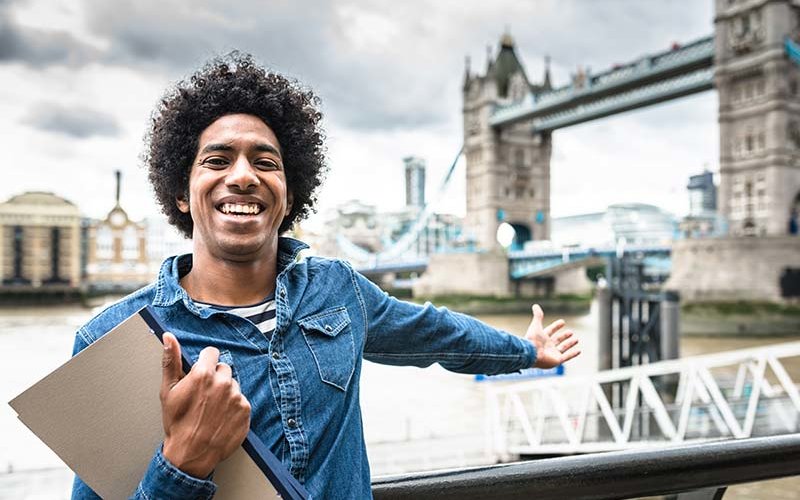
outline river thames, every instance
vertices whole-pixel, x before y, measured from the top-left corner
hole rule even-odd
[[[450,373],[436,366],[423,369],[386,366],[366,362],[362,374],[362,403],[365,434],[374,476],[446,467],[470,466],[487,462],[482,448],[484,423],[484,382],[476,382],[474,377]],[[0,309],[0,347],[4,360],[0,374],[0,399],[6,402],[64,362],[70,357],[75,330],[93,315],[93,310],[77,306]],[[56,499],[69,497],[71,474],[56,455],[45,446],[19,422],[10,407],[3,403],[0,407],[0,499]],[[594,310],[586,314],[565,318],[581,340],[583,354],[566,366],[566,375],[592,373],[597,367],[596,315]],[[779,337],[740,338],[690,337],[681,339],[681,353],[685,356],[797,340],[793,338]],[[798,498],[800,479],[791,478],[731,487],[724,498],[758,498],[773,499]],[[519,334],[526,330],[531,317],[525,315],[486,315],[479,318],[492,325]],[[546,317],[546,321],[558,318]]]

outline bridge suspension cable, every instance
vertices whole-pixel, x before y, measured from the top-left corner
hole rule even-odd
[[[342,234],[337,235],[337,242],[340,249],[348,259],[365,262],[369,260],[386,261],[397,260],[411,248],[427,225],[430,218],[434,214],[434,209],[443,196],[450,183],[464,149],[463,144],[459,149],[439,187],[432,202],[425,202],[411,226],[392,244],[379,252],[370,252],[351,241]]]

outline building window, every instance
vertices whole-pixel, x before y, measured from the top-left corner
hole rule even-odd
[[[2,281],[6,284],[29,284],[30,280],[26,279],[24,275],[24,265],[25,261],[24,256],[24,228],[21,226],[14,226],[11,230],[12,265],[11,276]]]
[[[765,175],[761,174],[757,176],[755,184],[755,202],[757,215],[762,216],[767,216],[767,185]]]
[[[524,169],[525,165],[524,152],[522,149],[519,149],[515,151],[515,167],[518,169]]]
[[[24,229],[20,226],[14,226],[13,249],[13,263],[14,261],[13,270],[14,268],[13,277],[15,280],[19,280],[23,279],[23,268],[24,256],[23,252],[24,236]]]
[[[790,213],[789,224],[788,231],[790,235],[796,235],[800,234],[800,192],[795,196]]]
[[[59,263],[61,251],[60,244],[60,228],[54,226],[51,230],[50,266],[51,270],[50,282],[62,282],[59,271]]]
[[[136,261],[139,257],[139,240],[136,228],[130,225],[125,228],[123,235],[122,248],[122,256],[123,260]]]
[[[98,260],[109,260],[113,259],[113,234],[111,228],[104,224],[97,228],[96,239],[96,256]]]
[[[20,226],[14,226],[14,241],[13,245],[14,259],[14,270],[13,277],[15,281],[20,281],[24,280],[23,274],[24,254],[24,229]]]

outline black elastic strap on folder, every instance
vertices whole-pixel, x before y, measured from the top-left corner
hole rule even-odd
[[[290,474],[288,470],[266,446],[254,432],[250,429],[242,445],[246,452],[267,477],[277,491],[284,499],[295,500],[305,500],[309,498],[309,494],[301,484]],[[151,306],[146,306],[138,312],[156,336],[163,342],[163,334],[167,331],[161,324]],[[182,352],[182,362],[184,372],[188,373],[192,365],[191,361]]]

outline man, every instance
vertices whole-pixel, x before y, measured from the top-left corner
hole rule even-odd
[[[310,211],[325,167],[318,101],[313,93],[254,64],[250,56],[235,53],[212,61],[165,96],[153,117],[146,160],[157,199],[171,223],[193,240],[193,253],[165,260],[156,282],[109,307],[78,331],[74,348],[77,353],[142,306],[150,303],[173,334],[164,336],[164,365],[161,401],[165,436],[135,494],[137,498],[211,498],[215,490],[211,472],[240,445],[250,427],[315,498],[371,498],[370,480],[359,406],[359,378],[363,359],[389,364],[423,366],[437,362],[449,370],[467,373],[509,372],[532,366],[551,367],[577,356],[576,340],[561,321],[542,329],[542,310],[536,305],[526,340],[492,328],[469,317],[441,309],[402,302],[388,296],[344,262],[319,258],[297,259],[304,243],[279,236]],[[76,477],[72,498],[94,498],[92,491]],[[196,363],[184,378],[179,353],[187,353]]]

